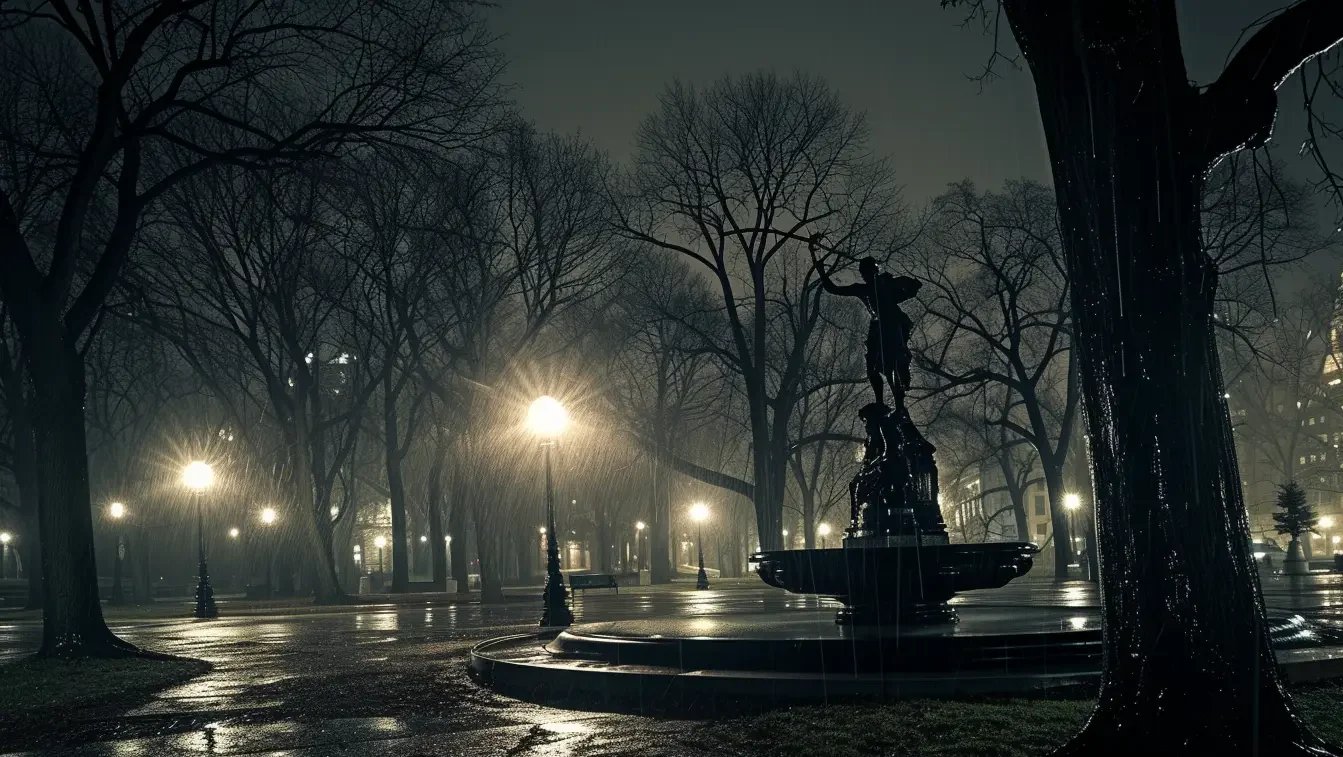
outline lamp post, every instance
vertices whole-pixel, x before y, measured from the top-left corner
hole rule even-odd
[[[567,604],[567,596],[560,567],[555,521],[551,459],[550,452],[558,437],[565,429],[568,423],[568,414],[562,404],[552,397],[544,396],[534,401],[529,408],[527,416],[527,425],[538,438],[543,451],[545,478],[545,501],[547,514],[546,535],[546,579],[543,591],[543,611],[540,621],[541,627],[567,626],[573,623],[573,615]]]
[[[1076,530],[1076,514],[1080,507],[1081,503],[1080,496],[1075,493],[1064,493],[1063,502],[1067,517],[1069,532],[1071,556],[1076,556],[1079,552],[1077,548],[1077,540],[1075,536]]]
[[[274,546],[273,537],[267,537],[269,542],[268,544],[266,564],[266,576],[267,597],[270,598],[274,596],[275,588],[273,582],[273,574]],[[277,519],[277,512],[272,508],[267,507],[262,510],[260,514],[260,519],[263,525],[269,528],[274,525]]]
[[[12,537],[10,533],[6,532],[0,532],[0,579],[5,578],[7,569],[9,545]]]
[[[382,536],[376,537],[374,542],[375,546],[378,550],[378,561],[379,573],[380,579],[384,569],[384,563],[383,558],[384,554],[383,550],[386,545],[386,539]]]
[[[636,548],[637,552],[636,557],[638,571],[643,571],[644,555],[643,543],[644,535],[643,533],[646,528],[646,523],[639,520],[636,524]]]
[[[1322,531],[1326,539],[1329,539],[1330,532],[1334,525],[1334,519],[1330,516],[1324,516],[1318,519],[1318,525]],[[1330,542],[1335,544],[1338,542]]]
[[[199,619],[213,618],[217,617],[217,610],[209,577],[204,537],[202,504],[201,499],[205,490],[212,486],[215,478],[212,466],[202,461],[193,461],[184,468],[182,479],[185,486],[192,490],[195,496],[198,532],[198,552],[199,564],[196,596],[195,617]]]
[[[831,532],[831,527],[826,523],[821,523],[818,527],[817,531],[821,541],[821,548],[826,549],[826,538]]]
[[[698,529],[697,536],[698,572],[696,586],[697,590],[709,589],[709,585],[704,565],[702,543],[702,523],[709,517],[709,509],[704,503],[695,503],[690,510],[690,517],[696,522]]]
[[[116,533],[116,546],[113,575],[113,582],[110,600],[112,604],[124,604],[124,597],[122,584],[123,562],[125,555],[125,548],[121,523],[126,513],[126,508],[122,502],[112,502],[108,508],[108,515],[113,521]]]

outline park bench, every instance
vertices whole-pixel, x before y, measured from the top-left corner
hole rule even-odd
[[[614,575],[606,574],[579,574],[569,576],[570,586],[573,591],[582,591],[593,588],[614,588],[618,594],[619,586]]]

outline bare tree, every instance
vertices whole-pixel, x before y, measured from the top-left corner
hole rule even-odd
[[[635,436],[637,444],[648,451],[651,465],[647,509],[650,577],[653,583],[667,583],[672,575],[669,459],[689,457],[689,442],[700,427],[714,418],[722,388],[718,369],[702,346],[703,335],[720,330],[708,287],[680,260],[654,258],[640,261],[617,308],[612,311],[607,358],[611,366],[607,396],[616,421]]]
[[[790,451],[791,418],[799,401],[809,343],[822,327],[819,283],[808,261],[803,240],[825,232],[834,248],[855,256],[888,254],[900,238],[902,213],[889,168],[866,151],[866,128],[861,115],[844,106],[832,90],[815,78],[760,73],[722,81],[703,91],[676,82],[663,93],[659,109],[640,126],[632,171],[615,198],[620,232],[628,238],[683,257],[712,278],[728,328],[725,338],[704,341],[739,384],[749,412],[754,478],[749,482],[708,475],[705,479],[753,498],[762,548],[778,549]],[[776,305],[785,294],[795,306],[785,316]]]
[[[1059,5],[1013,0],[999,2],[955,1],[994,28],[997,13],[1006,21],[1032,72],[1053,172],[1071,295],[1075,359],[1081,375],[1096,502],[1106,643],[1100,703],[1082,731],[1058,755],[1172,748],[1195,743],[1205,752],[1247,752],[1272,743],[1283,754],[1333,753],[1297,719],[1277,675],[1254,565],[1214,332],[1218,270],[1204,243],[1201,210],[1207,173],[1223,156],[1268,140],[1277,110],[1276,88],[1304,63],[1343,39],[1343,7],[1331,0],[1304,0],[1270,16],[1239,47],[1213,83],[1194,87],[1185,68],[1175,2],[1130,3],[1107,0]]]
[[[961,182],[936,201],[934,215],[924,242],[926,250],[913,274],[926,283],[920,301],[918,334],[912,345],[918,365],[934,379],[927,392],[975,394],[992,385],[1009,394],[1008,411],[984,419],[1004,428],[1036,449],[1049,497],[1056,579],[1067,578],[1071,539],[1064,502],[1064,468],[1079,395],[1070,349],[1070,311],[1056,208],[1048,188],[1032,182],[1009,182],[1002,193],[978,192],[970,182]]]
[[[167,0],[129,5],[30,0],[6,5],[0,13],[0,58],[9,74],[0,121],[0,146],[8,166],[0,196],[0,295],[11,310],[33,386],[47,593],[42,654],[70,657],[136,654],[136,650],[107,631],[98,602],[82,412],[84,388],[79,348],[126,263],[145,209],[184,179],[222,163],[241,164],[333,154],[352,142],[471,141],[479,136],[482,108],[490,104],[497,65],[478,22],[465,4],[407,0],[390,3],[249,3],[232,0]],[[105,225],[92,220],[99,211],[108,216]]]
[[[1337,384],[1330,384],[1343,376],[1343,355],[1336,328],[1338,311],[1337,289],[1331,282],[1323,281],[1308,286],[1282,300],[1273,321],[1255,335],[1254,341],[1224,340],[1223,361],[1232,369],[1242,363],[1246,366],[1227,386],[1235,435],[1240,451],[1240,466],[1248,492],[1264,492],[1267,496],[1247,503],[1252,516],[1251,527],[1260,526],[1263,537],[1274,534],[1271,517],[1277,490],[1288,483],[1300,481],[1317,503],[1321,492],[1339,492],[1338,472],[1340,468],[1339,435],[1324,432],[1325,423],[1336,426],[1343,417],[1337,402]]]

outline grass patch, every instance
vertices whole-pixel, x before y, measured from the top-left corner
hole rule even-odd
[[[732,754],[867,755],[914,754],[942,757],[977,755],[1044,755],[1081,728],[1094,703],[1089,699],[982,699],[978,700],[904,700],[882,703],[790,708],[754,716],[707,722],[685,740],[699,747],[717,746]]]
[[[198,660],[182,659],[159,660],[139,658],[68,661],[51,659],[31,658],[0,667],[0,721],[13,716],[21,717],[52,710],[65,710],[109,704],[139,703],[154,692],[190,679],[209,670],[210,664]]]
[[[687,745],[711,751],[715,747],[729,754],[752,755],[798,754],[886,755],[915,754],[936,757],[1019,757],[1046,755],[1081,729],[1095,702],[1084,696],[1060,699],[997,698],[964,700],[900,700],[882,703],[798,707],[752,715],[703,722],[683,737]],[[1321,737],[1333,744],[1343,744],[1343,682],[1294,687],[1291,693],[1303,720]]]

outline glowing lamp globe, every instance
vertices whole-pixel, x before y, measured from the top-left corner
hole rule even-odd
[[[121,519],[125,514],[125,507],[123,503],[118,502],[114,502],[109,505],[109,516],[115,519]]]
[[[827,523],[823,523],[818,526],[818,534],[823,537],[830,535],[831,531],[831,527]]]
[[[215,476],[212,466],[202,461],[193,461],[183,470],[182,481],[187,487],[196,491],[202,491],[214,484]]]
[[[269,507],[262,510],[260,517],[262,522],[267,525],[271,525],[276,521],[277,517],[276,511],[272,508]]]
[[[696,522],[702,522],[708,519],[709,515],[709,509],[704,503],[695,503],[690,509],[690,518]]]
[[[2,532],[4,533],[0,533],[0,544],[7,545],[11,542],[11,534],[7,532]]]
[[[534,401],[530,406],[527,415],[527,425],[530,430],[537,435],[544,438],[553,438],[563,433],[569,422],[568,412],[560,402],[551,396],[543,396]]]
[[[646,524],[642,521],[638,521],[636,524],[636,530],[641,531],[646,528]]]
[[[1078,494],[1072,493],[1064,494],[1064,507],[1068,510],[1075,510],[1079,508],[1081,504],[1080,497]]]
[[[384,537],[380,536],[376,537],[374,542],[376,548],[381,549],[386,546],[386,541]]]
[[[1334,524],[1334,518],[1326,516],[1319,519],[1318,524],[1321,527],[1327,529],[1332,528]]]
[[[234,527],[229,530],[229,536],[234,539],[238,538],[240,534],[240,529]]]

